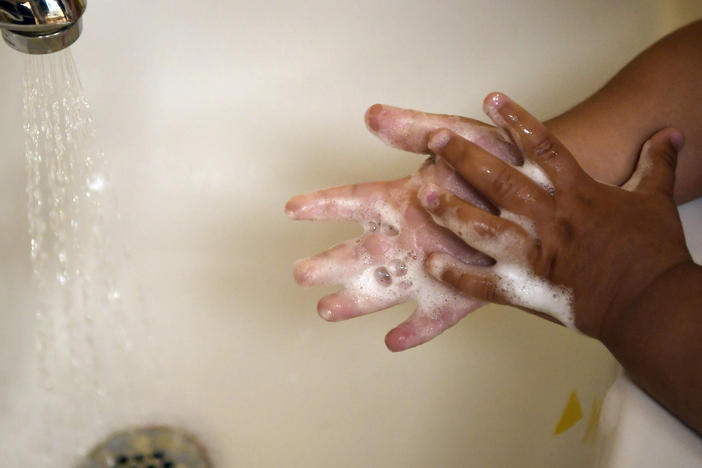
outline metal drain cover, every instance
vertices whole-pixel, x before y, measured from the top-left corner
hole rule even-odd
[[[202,447],[195,439],[180,430],[167,427],[148,427],[134,429],[113,434],[105,441],[92,450],[85,460],[78,468],[212,468]]]

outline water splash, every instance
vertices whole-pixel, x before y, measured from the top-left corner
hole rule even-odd
[[[25,396],[33,413],[30,418],[15,415],[9,421],[26,429],[13,442],[16,461],[2,460],[16,466],[69,466],[89,448],[100,434],[133,421],[140,408],[137,392],[127,378],[109,378],[109,374],[122,376],[127,365],[131,373],[144,362],[143,355],[125,359],[134,349],[136,341],[150,342],[150,328],[142,311],[127,311],[125,296],[134,295],[136,287],[128,284],[124,246],[120,243],[118,214],[106,159],[97,144],[94,125],[71,52],[66,51],[44,56],[26,56],[24,88],[26,178],[29,248],[36,297],[37,359],[36,386]],[[1,453],[11,453],[0,446]]]

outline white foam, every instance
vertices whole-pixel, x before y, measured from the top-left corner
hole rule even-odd
[[[491,269],[497,278],[497,286],[500,293],[511,304],[528,308],[542,312],[552,316],[570,328],[574,328],[573,303],[572,294],[569,289],[555,285],[535,275],[524,260],[523,244],[523,238],[510,231],[505,231],[488,241],[481,240],[480,245],[472,245],[487,254],[493,256],[497,262]],[[535,237],[535,230],[532,222],[528,218],[506,211],[502,211],[501,216],[516,223],[525,229],[530,236]],[[444,258],[435,273],[439,273],[449,268],[461,270],[462,262],[451,257],[450,259]],[[457,226],[445,213],[443,217],[434,219],[437,223],[454,231],[458,230]]]
[[[363,236],[382,234],[390,246],[384,251],[385,263],[379,265],[366,250],[362,249],[358,254],[357,260],[350,268],[336,270],[337,280],[352,296],[370,298],[379,306],[398,303],[408,300],[414,300],[422,312],[435,316],[448,307],[458,310],[466,310],[475,302],[471,299],[463,296],[429,275],[424,268],[425,253],[417,245],[399,246],[398,235],[392,230],[378,228],[382,226],[391,226],[399,231],[402,220],[401,212],[388,202],[375,201],[371,211],[380,215],[374,229],[366,228],[366,232],[357,240],[352,241],[363,245]],[[379,281],[379,269],[390,274],[390,282],[383,274]]]
[[[537,238],[536,230],[533,222],[528,218],[524,216],[516,214],[506,210],[501,209],[500,213],[500,217],[501,217],[518,225],[524,229],[532,238]]]
[[[555,187],[541,167],[532,161],[530,160],[525,160],[522,166],[513,166],[522,173],[538,184],[551,194],[555,193]]]
[[[653,161],[648,151],[651,143],[647,140],[641,152],[642,156],[638,159],[637,165],[633,174],[622,187],[624,190],[635,191],[638,187],[644,177],[648,176],[654,167]]]
[[[382,200],[378,200],[373,203],[372,208],[373,212],[377,213],[378,219],[378,224],[387,228],[383,230],[391,233],[394,230],[399,232],[400,227],[402,224],[402,217],[401,213],[386,201]]]
[[[567,288],[555,285],[537,276],[521,265],[498,262],[493,268],[494,273],[498,276],[500,290],[511,303],[545,313],[555,318],[569,328],[575,328],[574,321],[572,292]]]

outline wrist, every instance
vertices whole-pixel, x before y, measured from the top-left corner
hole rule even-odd
[[[671,266],[656,276],[633,298],[629,300],[627,304],[620,304],[619,310],[613,308],[607,315],[603,321],[600,332],[600,339],[606,344],[610,343],[614,345],[626,335],[632,324],[641,324],[641,326],[652,326],[665,319],[674,305],[692,304],[698,288],[702,286],[702,266],[695,264],[692,260],[688,259]]]
[[[689,260],[679,264],[660,275],[627,307],[616,313],[610,314],[603,326],[600,339],[632,377],[635,382],[678,417],[698,431],[702,431],[702,370],[700,363],[702,359],[702,296],[699,292],[702,287],[702,267]]]

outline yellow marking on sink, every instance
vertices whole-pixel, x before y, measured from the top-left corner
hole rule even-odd
[[[558,435],[574,426],[583,416],[581,406],[579,400],[575,391],[572,391],[559,421],[554,431],[554,435]]]

